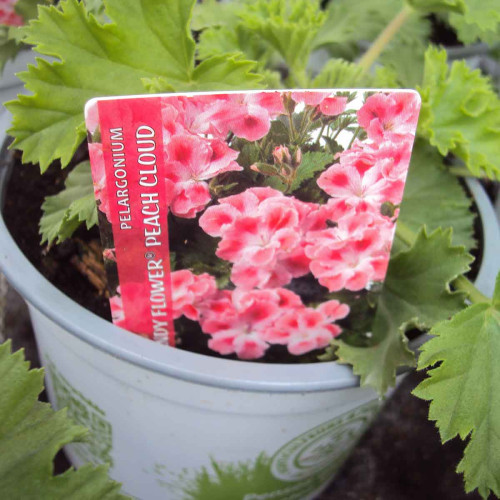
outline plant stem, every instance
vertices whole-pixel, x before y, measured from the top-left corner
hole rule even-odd
[[[359,61],[359,65],[363,68],[363,74],[366,74],[388,44],[402,27],[413,12],[411,8],[406,4],[401,11],[396,15],[379,35],[368,50]]]
[[[399,219],[398,219],[396,227],[396,234],[398,238],[402,241],[408,246],[412,246],[416,239],[415,233],[404,223]]]
[[[317,139],[316,144],[319,145],[324,131],[326,127],[327,123],[323,123]]]
[[[293,118],[292,113],[289,112],[288,115],[289,122],[290,128],[290,138],[291,142],[297,144],[297,135],[293,121]]]
[[[452,283],[453,287],[466,293],[471,303],[477,303],[490,302],[490,299],[480,292],[468,279],[461,275],[456,278]],[[396,236],[408,246],[412,246],[416,239],[415,233],[404,223],[400,220],[398,220],[396,228]]]
[[[464,292],[467,293],[469,300],[473,303],[479,303],[490,302],[490,299],[477,289],[468,279],[461,275],[456,278],[452,283],[455,288]]]
[[[353,135],[349,144],[347,148],[348,149],[350,149],[352,146],[359,133],[361,129],[361,127],[357,127],[357,128],[353,134]]]
[[[453,175],[461,177],[475,177],[467,167],[463,166],[452,166],[447,169],[449,173],[453,174]]]

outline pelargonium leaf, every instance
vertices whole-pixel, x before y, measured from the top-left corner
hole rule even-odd
[[[466,5],[465,0],[405,0],[414,9],[424,13],[434,13],[451,12],[464,13],[466,9]]]
[[[35,18],[37,15],[37,10],[39,5],[49,4],[49,0],[17,0],[14,6],[15,11],[26,21]]]
[[[96,498],[108,500],[116,500],[129,498],[120,494],[120,485],[108,478],[105,466],[84,465],[77,470],[71,469],[58,476],[53,476],[53,460],[57,452],[66,444],[83,439],[87,432],[85,428],[73,424],[68,418],[65,409],[54,413],[49,404],[39,402],[36,397],[43,389],[43,370],[29,370],[28,363],[24,361],[22,351],[11,354],[10,342],[0,345],[0,378],[2,382],[2,391],[0,391],[0,497],[7,499],[24,499],[71,500]]]
[[[334,341],[338,347],[337,354],[341,363],[351,364],[355,373],[361,376],[362,384],[373,386],[382,396],[390,385],[394,385],[396,370],[401,366],[412,366],[415,358],[408,348],[404,332],[411,327],[430,328],[437,322],[447,318],[463,308],[465,296],[462,292],[451,292],[449,286],[451,281],[468,270],[472,258],[463,247],[451,246],[451,231],[436,230],[429,235],[424,227],[419,233],[413,245],[409,250],[401,252],[391,259],[373,325],[373,347],[361,347],[350,345],[345,341]]]
[[[327,152],[307,152],[303,154],[301,163],[297,168],[295,177],[291,185],[291,190],[293,191],[299,188],[304,181],[313,177],[316,173],[324,170],[326,166],[333,163],[333,155]]]
[[[237,11],[240,10],[241,6],[238,2],[222,3],[215,0],[204,0],[202,3],[197,2],[194,7],[191,28],[196,31],[200,31],[217,26],[221,26],[234,24],[238,20],[237,15]]]
[[[50,63],[42,60],[19,75],[33,95],[22,95],[7,105],[13,116],[13,125],[9,132],[15,137],[13,146],[23,150],[23,162],[40,163],[43,172],[54,159],[61,159],[63,166],[67,165],[81,141],[85,138],[83,110],[86,101],[95,96],[139,94],[144,92],[142,80],[160,78],[177,90],[191,89],[197,85],[203,85],[205,77],[212,78],[210,71],[196,70],[194,56],[195,44],[189,30],[193,0],[144,0],[140,2],[133,0],[107,0],[105,13],[111,22],[101,25],[93,16],[89,16],[84,4],[76,0],[62,0],[57,7],[40,7],[39,18],[24,29],[25,43],[33,44],[38,53],[54,57],[58,60]],[[241,78],[240,85],[255,83],[255,76],[250,76],[248,65],[240,72],[242,62],[228,56],[227,60],[216,59],[204,61],[206,68],[225,67],[224,74],[231,74],[233,85]]]
[[[424,82],[421,88],[422,104],[419,126],[420,133],[428,138],[431,144],[437,147],[440,153],[444,156],[451,152],[463,159],[472,174],[477,176],[486,175],[491,178],[500,179],[500,158],[498,154],[498,146],[500,139],[500,100],[492,88],[490,80],[481,75],[479,70],[472,71],[464,61],[455,61],[449,69],[445,51],[431,47],[426,51],[425,60]]]
[[[422,83],[424,68],[424,62],[425,44],[421,41],[417,39],[411,42],[402,42],[398,44],[393,44],[380,55],[379,62],[387,68],[393,70],[397,81],[398,87],[403,88],[414,88]]]
[[[288,64],[291,69],[300,73],[305,70],[309,57],[314,45],[314,39],[325,19],[325,14],[319,9],[319,2],[308,0],[259,0],[248,3],[246,9],[238,13],[245,27],[257,34],[278,52]]]
[[[414,145],[411,162],[406,183],[399,219],[415,233],[424,225],[430,232],[440,227],[444,229],[453,228],[452,241],[454,245],[463,245],[468,251],[477,245],[473,235],[474,215],[470,209],[472,201],[467,195],[457,177],[447,172],[442,158],[436,150],[425,141],[419,138]],[[397,237],[394,242],[394,250],[398,251],[405,248]]]
[[[40,221],[40,233],[42,237],[42,243],[46,242],[51,243],[55,241],[60,242],[71,236],[81,223],[85,221],[87,230],[98,223],[96,203],[94,195],[90,165],[89,161],[85,161],[76,166],[69,174],[65,182],[65,187],[58,194],[46,197],[42,207],[43,214]]]
[[[323,67],[320,73],[317,75],[312,84],[313,88],[322,88],[326,89],[331,88],[356,88],[370,85],[366,83],[371,81],[371,77],[364,75],[363,70],[359,65],[346,61],[343,59],[330,59]]]
[[[10,60],[14,58],[20,50],[20,46],[15,40],[11,38],[10,33],[10,29],[6,26],[0,26],[0,74],[2,73],[6,63]]]
[[[488,498],[490,492],[500,497],[500,365],[498,361],[500,357],[500,276],[499,274],[493,299],[490,303],[478,303],[457,314],[449,320],[436,324],[430,332],[434,337],[423,345],[418,365],[419,370],[429,368],[428,377],[414,390],[414,394],[423,399],[430,400],[429,419],[436,421],[443,443],[459,435],[462,440],[471,437],[456,471],[464,473],[467,492],[477,489],[483,498]]]
[[[452,14],[449,17],[450,24],[456,29],[458,36],[463,43],[473,43],[479,39],[488,43],[493,43],[500,40],[499,32],[500,28],[500,0],[467,0],[464,15]]]

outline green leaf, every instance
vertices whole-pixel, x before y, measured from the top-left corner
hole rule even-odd
[[[314,88],[322,88],[326,89],[333,88],[361,88],[366,85],[369,77],[364,76],[362,68],[357,64],[348,62],[343,59],[330,59],[323,67],[321,71],[314,80],[312,86]]]
[[[414,394],[423,399],[431,401],[429,415],[429,419],[436,421],[443,443],[459,435],[462,440],[471,437],[456,471],[464,473],[467,493],[477,488],[483,498],[487,498],[491,491],[496,497],[500,496],[500,362],[500,276],[499,274],[492,303],[478,303],[455,315],[452,319],[436,324],[430,333],[436,337],[423,345],[418,365],[419,370],[435,367],[428,372],[428,377],[414,390]]]
[[[407,3],[414,9],[420,12],[427,13],[434,13],[451,12],[464,13],[466,9],[466,4],[464,0],[406,0]]]
[[[498,42],[500,39],[499,33],[500,25],[500,0],[467,0],[464,15],[451,14],[449,18],[450,23],[456,30],[458,36],[463,43],[473,43],[479,39],[488,43]]]
[[[424,225],[430,232],[440,227],[446,229],[451,227],[453,230],[452,241],[454,245],[463,245],[468,251],[476,246],[476,242],[473,237],[474,216],[470,209],[471,201],[456,176],[447,172],[441,156],[423,140],[417,140],[414,146],[410,167],[404,193],[399,219],[415,233]],[[394,244],[394,250],[401,250],[401,244],[396,237]]]
[[[230,26],[238,21],[237,13],[241,8],[241,4],[237,2],[223,3],[219,2],[216,0],[205,0],[200,3],[196,3],[193,10],[193,15],[191,25],[191,29],[195,31],[200,31],[217,26]]]
[[[262,84],[263,76],[252,73],[252,71],[257,64],[252,61],[241,60],[239,54],[229,55],[215,56],[202,62],[194,69],[192,82],[184,86],[184,91],[233,90],[244,90],[262,88]],[[146,90],[151,93],[163,93],[174,92],[175,88],[171,85],[167,79],[163,77],[150,78],[152,79],[144,78],[142,81]]]
[[[291,185],[291,190],[294,191],[300,187],[303,182],[313,177],[318,172],[324,170],[327,165],[333,163],[333,155],[327,152],[320,151],[322,152],[307,152],[303,154],[301,163],[297,168],[294,180]]]
[[[314,42],[314,47],[331,46],[333,55],[344,55],[346,44],[354,45],[361,41],[373,41],[400,11],[404,6],[404,0],[356,0],[355,7],[351,0],[336,0],[330,2],[327,8],[327,18],[317,35]],[[429,21],[416,14],[409,17],[404,26],[396,35],[388,47],[396,48],[402,43],[412,44],[416,40],[423,42],[429,34]]]
[[[450,292],[449,284],[453,279],[467,271],[472,258],[462,247],[451,246],[451,231],[436,230],[429,235],[424,227],[419,233],[413,245],[409,250],[401,252],[391,259],[387,275],[378,305],[373,327],[374,346],[370,347],[359,347],[350,345],[344,341],[335,340],[339,362],[353,365],[354,373],[360,375],[362,384],[373,386],[382,396],[390,385],[394,385],[396,369],[400,366],[412,366],[414,362],[413,354],[407,349],[407,341],[404,334],[409,327],[429,328],[463,308],[465,295],[461,292]]]
[[[424,68],[424,62],[425,44],[419,40],[415,40],[411,43],[403,42],[397,45],[393,44],[380,55],[379,62],[387,68],[393,70],[395,76],[399,87],[404,88],[414,88],[421,84],[423,78]]]
[[[318,1],[304,0],[257,0],[248,4],[247,8],[239,14],[244,26],[249,30],[257,34],[281,55],[293,72],[300,74],[304,72],[312,50],[315,36],[325,19],[325,14],[320,10]]]
[[[26,43],[33,44],[39,53],[55,57],[60,60],[50,63],[41,60],[19,76],[34,95],[22,96],[7,105],[13,116],[13,125],[9,133],[15,137],[14,146],[23,150],[23,162],[40,163],[43,172],[54,159],[61,159],[63,166],[67,165],[79,144],[85,137],[83,110],[86,101],[94,96],[139,94],[144,91],[142,80],[160,78],[178,91],[212,85],[213,75],[229,75],[233,84],[237,81],[237,75],[246,80],[238,83],[255,84],[255,76],[249,76],[248,65],[242,70],[243,61],[234,62],[234,55],[226,61],[221,57],[205,61],[202,69],[195,68],[194,53],[195,45],[188,28],[194,0],[144,0],[140,2],[133,0],[107,0],[106,15],[112,21],[104,26],[87,13],[84,4],[75,0],[63,0],[58,7],[40,7],[39,18],[24,29]]]
[[[96,203],[94,196],[90,164],[87,160],[77,166],[69,173],[63,190],[55,195],[46,197],[42,207],[43,214],[40,221],[40,233],[42,237],[41,243],[47,242],[51,244],[55,239],[59,243],[71,236],[81,223],[85,221],[87,230],[98,223]]]
[[[419,126],[420,133],[429,138],[431,144],[437,147],[443,156],[451,152],[463,159],[472,174],[478,176],[486,175],[491,178],[500,179],[500,157],[497,152],[500,139],[500,102],[488,79],[482,76],[479,70],[472,71],[464,61],[455,61],[449,70],[446,52],[432,47],[426,51],[424,82],[421,89],[422,105]]]
[[[9,27],[0,25],[0,75],[3,71],[6,63],[14,58],[20,50],[20,46],[12,39],[10,35],[10,31]]]
[[[50,0],[17,0],[14,6],[15,11],[26,21],[33,19],[37,17],[37,11],[39,5],[48,4]]]
[[[357,0],[355,9],[351,0],[337,0],[329,2],[326,12],[327,18],[315,38],[314,45],[316,47],[332,44],[341,44],[354,43],[361,40],[370,41],[374,40],[383,29],[388,22],[396,15],[403,5],[401,0]]]
[[[29,370],[28,363],[24,361],[22,351],[10,354],[10,342],[0,345],[0,378],[2,382],[2,390],[0,394],[0,497],[7,499],[71,500],[99,498],[108,500],[129,498],[119,494],[120,485],[108,479],[105,466],[95,467],[91,465],[85,465],[77,470],[71,469],[59,476],[53,476],[53,458],[64,445],[76,440],[82,440],[86,433],[86,429],[71,422],[66,415],[66,409],[55,413],[48,404],[38,402],[37,396],[43,389],[43,370]]]
[[[193,71],[193,84],[188,88],[194,90],[239,90],[262,88],[261,82],[263,77],[252,72],[256,65],[255,62],[241,59],[239,55],[222,55],[218,56],[214,56],[201,62]]]

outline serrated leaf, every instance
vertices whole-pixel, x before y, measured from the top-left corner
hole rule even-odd
[[[3,71],[6,63],[11,60],[16,56],[20,49],[18,43],[10,37],[10,31],[9,27],[0,25],[0,75]]]
[[[184,91],[235,90],[245,90],[262,88],[263,76],[252,73],[252,71],[257,64],[252,61],[242,60],[238,54],[233,55],[214,56],[207,60],[203,61],[194,69],[192,81],[184,86]],[[174,92],[175,88],[169,83],[168,79],[162,77],[150,78],[152,79],[145,78],[142,80],[145,89],[151,93],[165,93]]]
[[[105,466],[97,467],[86,465],[76,471],[71,469],[59,476],[53,476],[53,459],[57,452],[66,444],[84,438],[86,429],[71,422],[66,415],[66,410],[54,412],[48,404],[38,402],[37,396],[43,389],[43,370],[29,370],[28,363],[24,361],[22,351],[10,354],[10,342],[0,345],[0,377],[2,381],[2,391],[0,391],[0,497],[7,499],[72,500],[98,498],[109,500],[129,498],[119,494],[120,485],[108,479]]]
[[[456,61],[448,69],[446,52],[432,47],[426,51],[424,81],[420,92],[422,96],[422,105],[419,126],[420,133],[429,138],[430,143],[437,147],[443,156],[451,152],[463,159],[472,174],[478,176],[486,175],[491,178],[500,179],[500,157],[497,152],[500,139],[500,100],[492,88],[490,81],[482,75],[479,70],[472,71],[464,61]]]
[[[201,31],[216,26],[227,26],[235,23],[238,21],[237,12],[241,7],[238,2],[224,3],[219,2],[216,0],[203,0],[203,1],[195,4],[193,11],[193,15],[191,23],[191,29],[195,31]]]
[[[402,88],[414,88],[421,84],[423,78],[424,68],[424,62],[425,44],[418,40],[416,40],[411,43],[400,43],[397,45],[393,44],[380,55],[379,62],[385,66],[393,70],[398,86]]]
[[[314,88],[322,88],[326,89],[331,88],[359,88],[367,85],[369,78],[365,76],[362,68],[357,64],[346,61],[343,59],[330,59],[323,67],[321,71],[314,80],[312,86]]]
[[[467,0],[464,15],[452,14],[449,18],[450,24],[456,29],[459,39],[465,43],[473,43],[479,39],[488,43],[493,43],[500,40],[499,32],[500,26],[500,0]]]
[[[450,12],[465,13],[466,5],[464,0],[406,0],[407,3],[414,9],[420,12],[427,13],[437,13]]]
[[[476,242],[473,237],[474,216],[470,209],[471,201],[456,176],[448,173],[441,157],[436,150],[420,139],[414,145],[411,162],[405,188],[399,219],[415,233],[424,225],[430,232],[440,227],[444,229],[453,228],[452,241],[454,245],[463,245],[468,251],[476,246]],[[394,251],[401,251],[403,244],[396,238],[394,244]]]
[[[46,5],[50,3],[49,0],[17,0],[14,6],[15,11],[26,21],[30,20],[36,17],[37,13],[38,5]]]
[[[419,370],[435,367],[428,372],[428,377],[414,390],[414,394],[423,399],[431,401],[429,415],[430,419],[436,421],[443,443],[459,435],[462,440],[471,436],[463,457],[456,471],[464,473],[467,492],[477,489],[483,498],[487,498],[491,491],[496,497],[500,496],[500,365],[498,361],[500,354],[500,276],[499,274],[493,300],[489,303],[478,303],[455,315],[452,319],[436,324],[430,333],[435,337],[423,345],[418,365]]]
[[[252,61],[243,60],[239,55],[219,55],[203,61],[193,70],[193,84],[186,88],[196,90],[240,90],[262,88],[261,82],[263,77],[251,72],[255,69],[256,63]]]
[[[451,232],[438,229],[430,234],[424,228],[419,232],[413,245],[409,250],[401,252],[391,259],[387,275],[378,305],[373,327],[374,347],[359,347],[350,345],[343,341],[335,341],[340,362],[353,365],[354,372],[361,376],[362,383],[373,387],[382,395],[386,393],[387,388],[395,383],[395,374],[398,366],[412,366],[414,362],[413,354],[408,350],[404,333],[409,327],[429,328],[463,308],[465,295],[460,292],[450,292],[449,284],[454,278],[468,270],[472,258],[463,248],[451,246]]]
[[[301,74],[305,70],[313,45],[314,39],[325,19],[325,14],[320,10],[318,1],[304,0],[257,0],[248,4],[247,8],[239,14],[243,25],[249,30],[257,34],[279,53],[294,72]]]
[[[327,165],[333,163],[333,157],[330,153],[321,151],[322,152],[307,152],[303,154],[301,163],[297,168],[294,180],[291,185],[291,191],[298,189],[303,182],[313,177],[318,172],[324,170]]]
[[[54,241],[60,242],[70,237],[83,221],[88,229],[98,223],[97,211],[93,188],[90,163],[86,161],[76,166],[69,174],[66,180],[64,189],[55,195],[46,197],[42,207],[43,214],[40,221],[40,233],[42,237],[42,245],[45,241],[50,244]]]
[[[13,146],[23,149],[23,162],[39,163],[43,171],[54,159],[61,159],[63,166],[67,165],[76,149],[85,136],[83,109],[86,101],[94,96],[137,94],[143,93],[142,79],[163,78],[177,90],[190,89],[197,85],[202,85],[206,76],[211,84],[211,68],[224,66],[235,82],[235,74],[229,61],[224,65],[221,57],[205,61],[203,69],[196,71],[194,61],[194,41],[188,31],[193,0],[146,0],[139,2],[132,0],[108,0],[105,13],[111,22],[103,25],[87,13],[84,4],[75,0],[64,0],[56,7],[41,7],[39,18],[24,29],[26,43],[33,44],[39,53],[55,57],[60,60],[50,63],[41,60],[19,76],[34,95],[22,96],[7,105],[13,116],[13,125],[9,132],[15,137]],[[250,74],[242,70],[239,75],[245,78]],[[253,75],[248,83],[256,81]],[[241,68],[242,61],[238,61],[237,67]]]

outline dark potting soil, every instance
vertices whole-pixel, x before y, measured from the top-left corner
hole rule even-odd
[[[71,168],[61,170],[59,165],[51,165],[44,175],[40,175],[39,167],[35,165],[22,165],[19,153],[8,153],[14,163],[2,212],[8,229],[19,247],[28,259],[38,270],[45,277],[59,289],[79,304],[105,319],[111,320],[108,298],[103,294],[99,294],[96,289],[84,275],[72,264],[72,259],[81,257],[82,247],[76,240],[87,242],[99,240],[99,232],[97,228],[87,231],[83,227],[75,233],[75,238],[50,247],[40,245],[40,238],[38,224],[42,214],[41,206],[46,196],[55,194],[62,189],[66,177]],[[79,151],[75,157],[75,162],[79,162],[84,156],[84,151]]]

